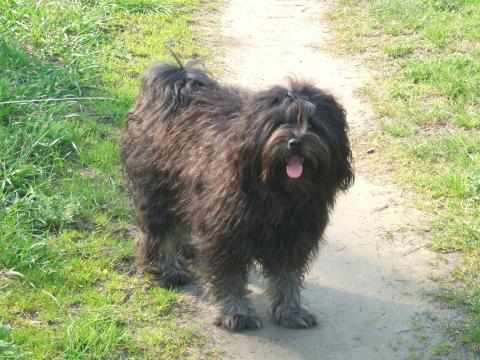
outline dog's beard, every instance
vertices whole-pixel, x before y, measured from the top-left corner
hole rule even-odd
[[[328,145],[316,134],[309,132],[299,134],[294,130],[286,128],[280,128],[275,130],[263,147],[262,156],[262,168],[261,179],[264,184],[282,184],[289,189],[302,188],[309,184],[318,183],[323,176],[328,176],[328,171],[330,167],[330,153]],[[288,143],[292,137],[297,138],[301,141],[302,145],[300,149],[293,149],[289,148]]]

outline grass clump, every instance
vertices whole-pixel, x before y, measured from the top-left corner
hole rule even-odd
[[[139,85],[139,76],[151,62],[167,58],[166,43],[185,59],[204,53],[196,41],[192,25],[201,2],[195,0],[116,0],[75,0],[63,1],[5,0],[0,3],[0,234],[0,358],[24,358],[33,359],[56,358],[74,359],[131,358],[168,358],[172,353],[184,358],[198,352],[203,354],[204,340],[195,330],[176,326],[173,316],[177,294],[172,291],[151,287],[139,277],[131,274],[133,234],[130,230],[132,222],[131,208],[125,194],[116,144],[125,114],[131,105]],[[155,332],[158,337],[141,335]],[[158,346],[158,338],[163,336],[162,344]]]
[[[443,281],[438,296],[451,305],[462,309],[470,319],[452,331],[471,351],[480,352],[480,233],[479,173],[480,167],[480,0],[373,0],[369,1],[341,0],[330,15],[338,31],[341,48],[345,51],[361,51],[365,59],[376,68],[380,68],[374,83],[367,85],[364,91],[381,121],[381,135],[375,142],[385,144],[385,151],[376,151],[383,159],[396,165],[396,178],[407,187],[422,195],[435,217],[434,249],[443,252],[456,251],[462,253],[462,259],[450,278]]]

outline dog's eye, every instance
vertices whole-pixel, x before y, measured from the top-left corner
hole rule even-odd
[[[319,126],[315,124],[309,124],[308,127],[308,131],[315,132],[321,132],[322,130],[323,129]]]

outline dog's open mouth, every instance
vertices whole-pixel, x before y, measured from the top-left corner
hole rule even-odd
[[[295,156],[290,157],[287,163],[286,169],[288,177],[294,179],[298,178],[302,175],[303,171],[303,160],[304,159],[299,156],[293,155]]]

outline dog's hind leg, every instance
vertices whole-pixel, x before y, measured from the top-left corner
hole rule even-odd
[[[164,287],[172,287],[185,285],[192,281],[192,276],[178,257],[177,252],[177,242],[175,233],[169,232],[159,235],[154,235],[151,233],[141,231],[136,244],[135,255],[137,266],[144,271],[153,274],[156,280]]]
[[[163,286],[168,287],[184,285],[192,281],[192,276],[177,256],[178,248],[181,244],[181,238],[183,235],[173,218],[163,211],[161,199],[150,196],[144,196],[135,198],[137,223],[140,231],[138,239],[135,246],[135,258],[137,266],[140,270],[153,274],[158,282]]]
[[[248,293],[246,288],[247,280],[247,272],[240,270],[227,274],[218,272],[212,282],[212,294],[221,305],[221,313],[215,322],[216,325],[230,331],[237,331],[251,329],[257,329],[261,327],[260,321],[247,296]]]
[[[317,325],[316,317],[305,305],[301,304],[300,291],[303,281],[303,277],[301,271],[284,272],[269,274],[268,280],[269,280],[268,292],[272,300],[272,317],[275,322],[284,327],[291,328],[307,328]]]

